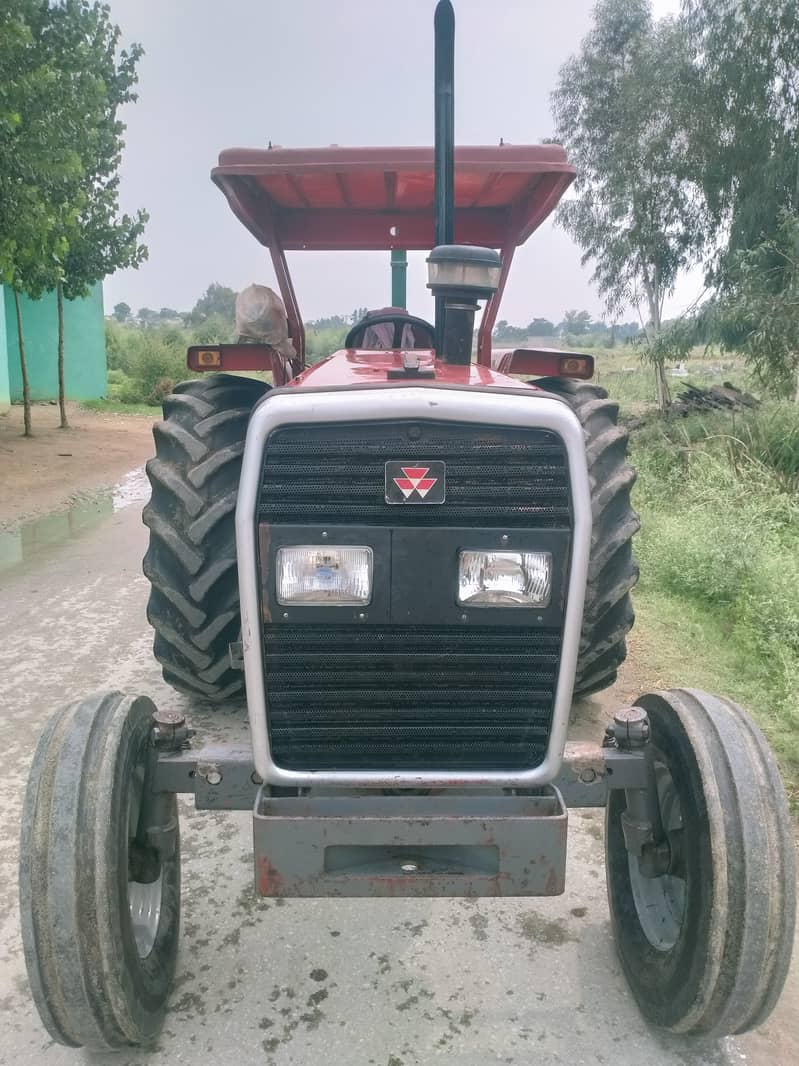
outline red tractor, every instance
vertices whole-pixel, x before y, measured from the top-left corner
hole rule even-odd
[[[653,693],[618,711],[596,744],[566,744],[573,699],[610,686],[624,657],[637,572],[630,546],[639,523],[629,501],[633,480],[616,404],[590,383],[592,358],[553,350],[492,351],[492,331],[514,252],[552,211],[574,177],[560,146],[452,148],[453,17],[449,0],[436,13],[436,136],[434,148],[224,151],[212,176],[236,214],[270,254],[287,315],[288,345],[239,344],[190,349],[189,367],[212,374],[177,385],[156,428],[145,571],[152,584],[148,613],[165,679],[201,704],[246,701],[252,749],[199,745],[182,714],[159,712],[148,699],[106,692],[58,711],[38,745],[24,810],[21,881],[23,935],[32,991],[44,1024],[57,1042],[100,1048],[146,1043],[159,1031],[175,966],[179,932],[180,856],[176,793],[193,793],[198,809],[253,810],[256,889],[262,896],[535,896],[563,892],[568,806],[606,806],[606,857],[610,907],[619,956],[641,1010],[652,1023],[677,1032],[727,1034],[760,1025],[779,997],[789,964],[796,905],[792,829],[779,772],[760,732],[736,704],[691,689]],[[435,323],[389,308],[354,326],[342,351],[306,370],[304,332],[284,253],[297,250],[427,249]],[[473,319],[480,300],[486,304],[473,357]],[[231,372],[271,370],[272,385]]]

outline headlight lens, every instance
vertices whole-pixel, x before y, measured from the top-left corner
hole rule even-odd
[[[308,606],[319,605],[367,605],[371,599],[373,564],[373,550],[367,546],[300,545],[279,548],[276,559],[276,596],[280,605],[300,604]]]
[[[548,552],[501,552],[464,550],[459,553],[458,603],[465,606],[508,606],[545,607],[550,601],[552,578],[552,555]]]

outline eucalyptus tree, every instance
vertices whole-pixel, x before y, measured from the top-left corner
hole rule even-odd
[[[610,313],[617,314],[631,304],[638,308],[648,337],[653,341],[661,329],[664,301],[673,290],[678,274],[697,255],[697,229],[700,219],[685,130],[685,84],[692,76],[684,24],[676,20],[653,21],[648,0],[601,0],[595,10],[595,23],[576,54],[562,67],[552,101],[558,140],[566,146],[577,171],[574,195],[561,206],[558,220],[582,248],[583,262],[593,266],[593,279]],[[663,363],[652,346],[660,408],[665,409],[670,401]]]

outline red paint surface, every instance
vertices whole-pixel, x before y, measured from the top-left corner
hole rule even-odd
[[[389,369],[402,369],[402,351],[390,351],[342,350],[307,370],[290,382],[290,386],[334,387],[361,385],[395,387],[439,385],[491,387],[512,387],[537,391],[532,387],[480,364],[453,365],[437,360],[433,351],[413,351],[422,367],[434,365],[436,373],[435,378],[420,378],[409,376],[402,379],[388,381]]]
[[[271,371],[275,385],[282,386],[290,380],[294,372],[291,362],[269,345],[245,343],[247,344],[219,344],[195,345],[188,348],[187,357],[187,366],[191,371],[216,373],[234,371]],[[218,353],[219,359],[218,365],[203,365],[200,358],[203,352]]]
[[[283,249],[428,249],[434,246],[434,151],[432,147],[330,148],[314,149],[229,149],[222,152],[212,177],[241,221],[267,248],[278,242]],[[553,209],[576,175],[559,145],[481,147],[455,147],[455,241],[499,248],[523,243]]]
[[[435,245],[434,172],[433,147],[346,148],[333,147],[318,149],[258,149],[234,148],[223,151],[211,177],[226,197],[235,215],[270,253],[298,357],[295,370],[305,365],[305,331],[285,254],[287,250],[429,250]],[[576,176],[561,145],[456,147],[454,154],[454,242],[500,249],[503,263],[498,291],[486,302],[478,337],[478,363],[491,366],[491,338],[515,248],[525,242],[554,209]]]
[[[586,380],[592,378],[594,371],[594,357],[555,349],[540,348],[536,349],[521,349],[493,350],[491,363],[500,373],[513,374],[531,374],[537,376],[566,376]],[[575,361],[582,365],[575,366]]]

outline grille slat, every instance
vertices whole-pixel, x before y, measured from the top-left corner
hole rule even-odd
[[[537,766],[546,755],[561,651],[560,627],[512,628],[344,624],[327,626],[293,623],[264,626],[265,667],[270,739],[276,763],[296,770],[515,770]],[[572,526],[567,456],[558,436],[542,429],[399,421],[369,423],[279,427],[267,440],[259,509],[263,521],[280,524],[563,529]],[[417,506],[385,503],[385,463],[392,460],[418,465],[437,460],[447,463],[445,503]]]
[[[308,523],[364,522],[392,526],[469,525],[567,529],[570,523],[570,497],[566,451],[559,438],[545,430],[397,422],[350,425],[287,427],[276,430],[267,441],[259,512],[271,522]],[[419,462],[442,460],[447,464],[446,502],[429,506],[390,505],[385,502],[385,461]]]
[[[353,626],[334,627],[269,625],[265,630],[266,685],[270,711],[270,736],[276,762],[292,769],[394,769],[517,768],[538,764],[546,752],[557,674],[559,631],[552,629],[506,630],[499,639],[491,628],[462,632],[455,628],[425,631],[435,642],[435,652],[413,626],[381,626],[366,630]],[[419,669],[407,669],[415,654],[421,659]]]

